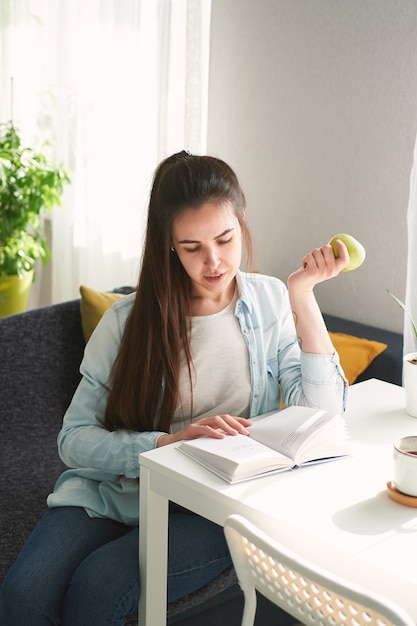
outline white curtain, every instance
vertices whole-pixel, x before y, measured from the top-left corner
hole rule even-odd
[[[136,284],[140,260],[147,202],[152,174],[157,163],[167,155],[185,148],[195,153],[204,153],[206,149],[209,41],[211,0],[0,0],[1,75],[0,120],[7,121],[11,117],[28,140],[48,139],[56,157],[72,170],[72,183],[65,190],[63,207],[56,207],[51,214],[52,260],[50,264],[51,300],[55,302],[77,297],[80,283],[106,291],[116,286]],[[11,94],[11,77],[13,77],[13,105]]]
[[[407,273],[405,305],[417,325],[417,138],[414,149],[414,159],[410,182],[410,192],[407,216],[408,240]],[[414,334],[409,317],[405,314],[404,321],[404,354],[417,351],[417,340]]]

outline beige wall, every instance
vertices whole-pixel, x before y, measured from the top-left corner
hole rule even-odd
[[[249,218],[255,238],[257,269],[286,279],[288,274],[299,266],[302,256],[309,250],[326,242],[337,232],[347,232],[357,237],[366,247],[367,259],[363,267],[350,274],[344,274],[316,289],[322,310],[393,330],[402,331],[402,314],[386,293],[387,287],[400,297],[404,296],[407,243],[406,215],[414,143],[417,127],[417,1],[411,0],[213,0],[211,49],[208,152],[224,158],[236,169],[247,196]]]

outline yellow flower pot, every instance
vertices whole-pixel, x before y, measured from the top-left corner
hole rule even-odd
[[[0,317],[4,317],[10,315],[26,311],[29,294],[34,272],[32,271],[26,273],[23,277],[13,276],[0,277]]]

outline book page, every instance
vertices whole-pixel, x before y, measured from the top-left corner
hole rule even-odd
[[[221,439],[209,437],[203,437],[188,441],[181,442],[180,446],[182,449],[193,448],[193,454],[204,458],[207,454],[211,459],[218,456],[218,463],[222,463],[226,460],[227,465],[231,466],[233,465],[237,466],[243,462],[247,463],[250,461],[257,464],[260,459],[276,459],[283,455],[283,464],[288,465],[290,460],[281,453],[277,454],[270,446],[266,446],[254,439],[245,435],[238,434],[236,435],[226,435]]]
[[[298,464],[317,459],[347,454],[347,450],[344,420],[339,415],[323,410],[307,407],[293,406],[257,420],[254,425],[248,428],[250,434],[249,436],[291,458]]]
[[[188,441],[182,441],[178,449],[225,479],[234,481],[262,473],[283,469],[287,469],[293,465],[292,460],[280,453],[245,435],[239,434],[235,435],[227,435],[222,439],[203,437]]]

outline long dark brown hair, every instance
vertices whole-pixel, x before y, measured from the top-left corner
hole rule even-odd
[[[172,228],[175,218],[184,210],[190,208],[197,209],[207,202],[228,203],[233,207],[241,228],[249,262],[253,256],[250,234],[245,221],[246,204],[244,195],[234,172],[223,160],[207,156],[194,156],[184,151],[169,157],[158,166],[154,176],[149,205],[146,238],[139,281],[133,307],[126,324],[119,351],[112,370],[111,379],[111,388],[105,416],[105,425],[108,430],[123,428],[140,432],[153,430],[168,431],[179,399],[179,383],[181,348],[185,351],[189,372],[192,366],[189,338],[189,327],[191,282],[176,254],[171,251]]]

